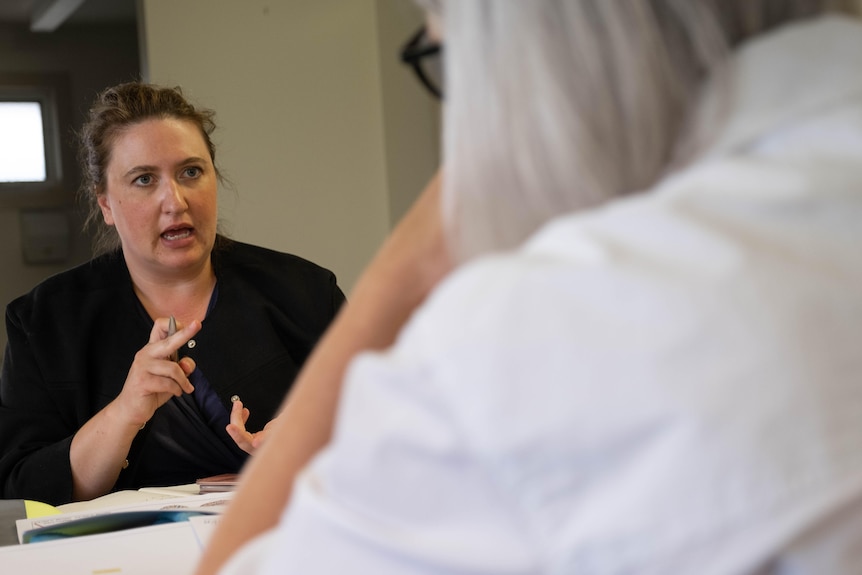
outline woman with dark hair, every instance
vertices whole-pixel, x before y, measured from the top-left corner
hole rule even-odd
[[[111,87],[99,95],[81,134],[82,193],[91,205],[88,223],[97,227],[94,260],[49,279],[8,305],[6,316],[8,340],[0,383],[0,497],[34,499],[56,504],[97,497],[112,490],[189,483],[206,476],[238,471],[263,436],[255,435],[268,423],[316,341],[345,301],[332,273],[301,258],[226,239],[217,232],[217,191],[220,177],[210,136],[215,127],[212,112],[193,107],[179,90],[134,82]]]

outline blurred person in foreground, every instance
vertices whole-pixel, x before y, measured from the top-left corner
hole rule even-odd
[[[236,498],[209,546],[198,574],[279,573],[616,573],[851,573],[862,569],[862,188],[862,32],[855,2],[736,0],[426,0],[431,30],[439,30],[444,56],[444,169],[380,251],[299,377],[266,443],[248,466]]]
[[[8,341],[0,383],[0,495],[5,498],[27,498],[57,504],[94,498],[115,490],[192,483],[201,477],[238,472],[255,447],[313,346],[345,300],[331,272],[302,258],[231,240],[217,232],[219,172],[215,164],[214,113],[191,105],[179,89],[132,82],[108,88],[97,96],[81,133],[82,193],[90,206],[90,220],[97,228],[94,260],[48,279],[8,305],[6,315]],[[180,331],[169,336],[169,316],[174,316]]]

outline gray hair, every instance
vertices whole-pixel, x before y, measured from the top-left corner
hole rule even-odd
[[[418,0],[424,7],[442,18],[446,56],[443,210],[456,256],[463,260],[485,252],[515,247],[537,228],[556,215],[601,204],[613,198],[647,189],[673,168],[685,163],[695,152],[696,143],[687,137],[687,120],[692,116],[703,83],[738,43],[792,20],[808,17],[833,9],[859,14],[855,0]]]

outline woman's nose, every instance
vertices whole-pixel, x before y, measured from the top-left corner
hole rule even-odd
[[[184,196],[184,191],[181,185],[173,179],[167,179],[164,187],[163,198],[163,210],[167,213],[176,213],[184,211],[189,207]]]

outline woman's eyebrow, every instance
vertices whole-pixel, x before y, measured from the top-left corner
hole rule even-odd
[[[125,171],[124,176],[128,176],[135,173],[153,171],[157,171],[159,167],[152,165],[141,165],[130,168],[126,173]],[[192,156],[178,162],[175,166],[182,166],[197,163],[206,163],[206,159],[198,156]]]

